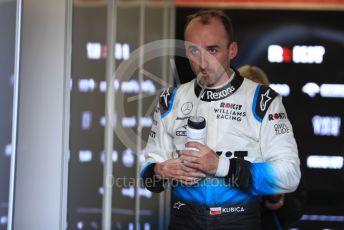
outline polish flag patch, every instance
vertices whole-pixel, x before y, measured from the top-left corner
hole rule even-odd
[[[222,207],[213,207],[215,208],[210,208],[210,215],[220,215],[222,213],[221,208]]]

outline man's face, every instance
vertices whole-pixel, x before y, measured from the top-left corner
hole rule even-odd
[[[208,24],[202,24],[201,20],[197,18],[192,20],[185,30],[185,41],[186,55],[190,62],[193,71],[197,77],[198,82],[203,86],[210,87],[218,86],[226,82],[229,78],[231,73],[230,66],[230,60],[236,56],[237,50],[237,45],[234,41],[228,46],[229,41],[223,24],[219,18],[211,18]]]

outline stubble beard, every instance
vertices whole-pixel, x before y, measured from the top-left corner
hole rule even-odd
[[[198,84],[202,87],[211,87],[212,84],[209,82],[209,77],[202,76],[198,76],[197,79]]]

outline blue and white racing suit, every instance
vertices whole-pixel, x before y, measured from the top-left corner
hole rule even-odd
[[[145,162],[141,174],[145,182],[155,178],[154,164],[178,157],[178,150],[185,150],[187,118],[195,114],[198,105],[198,114],[206,118],[207,126],[206,145],[215,151],[222,160],[230,161],[228,173],[219,177],[213,176],[208,176],[192,187],[179,184],[172,185],[172,199],[170,229],[259,229],[260,223],[260,195],[284,193],[292,192],[297,188],[300,178],[300,172],[298,152],[292,129],[282,102],[282,97],[270,88],[253,82],[242,77],[236,71],[227,83],[217,88],[206,89],[198,104],[198,99],[201,89],[196,80],[181,85],[174,88],[168,88],[160,96],[160,100],[154,115],[153,125],[145,151]],[[164,180],[144,184],[152,192],[162,192],[167,186]]]

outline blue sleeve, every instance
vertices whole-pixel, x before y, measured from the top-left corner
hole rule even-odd
[[[277,176],[274,171],[273,165],[272,164],[268,162],[263,162],[265,163],[251,163],[250,168],[252,176],[252,182],[251,193],[254,195],[263,195],[274,194],[278,193],[278,190],[276,186],[278,180]]]

